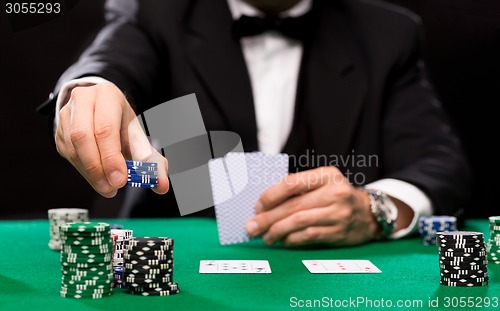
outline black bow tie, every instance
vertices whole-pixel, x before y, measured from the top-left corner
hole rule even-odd
[[[248,36],[254,36],[262,33],[266,31],[276,31],[290,38],[304,41],[311,32],[313,22],[311,14],[309,13],[298,17],[292,17],[280,18],[275,16],[257,17],[252,17],[244,15],[234,22],[233,27],[233,34],[238,39]]]

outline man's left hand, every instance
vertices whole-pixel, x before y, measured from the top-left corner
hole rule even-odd
[[[314,244],[324,244],[330,246],[342,246],[360,244],[373,240],[378,234],[379,226],[371,212],[369,198],[366,193],[350,184],[340,171],[334,167],[323,167],[289,175],[281,181],[262,194],[256,204],[256,216],[249,220],[246,225],[247,232],[252,236],[262,235],[264,243],[271,245],[279,241],[286,247],[296,247]]]

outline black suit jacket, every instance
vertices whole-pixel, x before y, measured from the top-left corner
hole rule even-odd
[[[342,0],[313,0],[316,28],[305,44],[299,79],[294,125],[284,151],[296,155],[302,154],[306,149],[333,159],[352,155],[377,156],[378,161],[369,166],[358,163],[336,163],[342,171],[364,177],[356,182],[366,183],[383,178],[395,178],[414,184],[429,196],[437,213],[459,216],[469,194],[469,172],[458,140],[449,124],[424,75],[424,65],[421,58],[421,36],[419,20],[416,16],[398,7],[374,1]],[[232,37],[232,19],[226,0],[156,1],[149,0],[133,1],[120,0],[107,3],[107,24],[79,60],[61,78],[56,90],[62,82],[78,77],[96,75],[112,81],[120,87],[139,113],[161,102],[191,93],[196,93],[207,130],[229,130],[240,134],[245,150],[257,150],[256,123],[250,81],[239,42]],[[143,206],[154,209],[150,215],[163,213],[165,208],[159,207],[161,199],[156,195],[156,202],[142,201]],[[50,113],[53,109],[54,100],[40,107],[40,111]]]

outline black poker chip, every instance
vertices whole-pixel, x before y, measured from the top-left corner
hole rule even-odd
[[[454,282],[440,281],[440,284],[443,285],[455,287],[472,287],[487,286],[488,284],[488,282],[476,283],[467,283],[469,282],[464,283],[458,282]]]
[[[178,294],[180,293],[180,289],[176,289],[178,290],[164,291],[149,291],[143,292],[127,291],[127,293],[129,293],[133,295],[150,296],[168,296]]]
[[[488,271],[486,269],[484,270],[478,269],[480,270],[471,270],[463,269],[465,270],[451,269],[452,270],[444,268],[439,270],[442,276],[445,275],[472,275],[477,274],[488,275]]]
[[[162,249],[165,247],[171,246],[173,248],[174,244],[174,240],[172,238],[164,237],[136,237],[131,239],[127,242],[127,246],[140,247],[147,247],[155,249]]]
[[[442,278],[462,278],[469,279],[467,278],[473,279],[480,278],[489,277],[488,273],[483,271],[484,272],[477,272],[471,271],[473,272],[463,274],[461,273],[451,273],[441,272],[440,274]]]
[[[157,274],[171,272],[173,271],[173,266],[168,264],[158,265],[140,265],[142,266],[137,265],[133,265],[126,262],[124,263],[125,271],[136,271],[132,273],[144,273]]]
[[[128,267],[133,268],[131,267],[138,266],[146,266],[159,267],[172,268],[173,266],[173,260],[171,259],[166,260],[150,259],[138,260],[140,259],[128,259],[127,262]]]
[[[470,254],[478,254],[484,252],[486,252],[486,248],[482,247],[461,248],[456,248],[450,247],[448,248],[439,248],[439,252],[442,254],[449,254],[453,256],[462,256]]]
[[[159,286],[153,286],[157,284],[145,284],[145,285],[137,283],[126,283],[129,287],[129,291],[140,292],[161,291],[173,291],[178,290],[178,284],[175,282],[167,282],[169,283],[164,283]]]
[[[172,290],[177,288],[177,283],[171,282],[143,282],[127,281],[126,283],[130,290],[139,291],[163,290]],[[172,285],[175,284],[175,287]]]
[[[436,237],[439,253],[440,281],[441,285],[457,287],[466,287],[487,286],[489,281],[487,255],[483,234],[479,232],[468,232],[454,231],[452,232],[442,232],[436,233]]]
[[[126,246],[124,246],[123,253],[124,255],[137,256],[172,256],[173,254],[173,249],[169,247],[170,248],[162,249],[152,249],[148,247],[136,248],[129,248]]]
[[[174,275],[172,272],[170,273],[153,274],[139,273],[124,273],[123,277],[125,280],[128,279],[133,280],[144,281],[149,280],[157,282],[158,281],[169,280],[167,281],[172,282],[174,279]]]
[[[140,284],[143,286],[159,283],[164,284],[168,283],[172,283],[172,278],[169,276],[160,277],[148,278],[134,277],[128,276],[130,277],[126,277],[124,281],[127,283],[133,283]]]
[[[488,276],[480,276],[472,277],[468,276],[470,277],[457,277],[459,278],[443,277],[440,279],[443,281],[449,282],[472,283],[482,283],[490,281]]]
[[[173,281],[174,263],[174,240],[166,237],[145,237],[141,238],[132,238],[124,242],[123,255],[123,281],[128,289],[127,292],[135,295],[152,296],[165,296],[179,293],[178,284]]]
[[[137,255],[128,253],[124,253],[122,257],[130,261],[133,260],[139,261],[152,260],[161,260],[168,261],[168,260],[172,261],[173,257],[173,253],[167,254],[151,254],[145,253],[147,254]]]

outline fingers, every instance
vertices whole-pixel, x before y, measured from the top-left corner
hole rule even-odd
[[[138,121],[134,112],[120,90],[113,83],[101,83],[101,84],[85,87],[77,87],[72,90],[69,102],[60,110],[55,137],[57,151],[72,164],[97,192],[106,197],[113,197],[119,188],[123,187],[127,181],[127,168],[125,162],[125,157],[142,161],[152,161],[158,163],[158,187],[153,189],[156,193],[163,194],[169,190],[168,169],[168,161],[153,148]]]
[[[300,230],[290,233],[282,242],[283,247],[293,248],[302,247],[308,245],[316,245],[323,244],[331,246],[336,246],[345,245],[342,232],[342,228],[339,226],[314,226]]]
[[[125,117],[123,122],[129,122],[122,128],[126,129],[122,135],[122,145],[127,146],[131,159],[139,159],[139,161],[155,162],[158,163],[158,188],[151,188],[155,193],[164,194],[169,191],[168,166],[168,160],[160,154],[151,144],[143,130],[137,118],[134,113],[133,117]]]
[[[300,231],[305,231],[306,236],[305,239],[317,241],[319,243],[323,242],[328,236],[319,235],[319,231],[312,229],[308,229],[309,227],[318,226],[333,226],[336,224],[335,211],[332,207],[323,207],[321,208],[316,208],[298,211],[273,224],[263,236],[263,240],[265,243],[270,245],[282,240],[293,232]]]
[[[158,164],[158,186],[157,188],[153,188],[153,191],[158,194],[163,194],[167,193],[169,189],[168,168],[168,160],[160,155],[161,158],[156,161]]]
[[[301,210],[309,209],[317,207],[324,207],[336,202],[338,200],[344,197],[339,193],[346,187],[339,185],[325,185],[325,186],[289,199],[269,210],[259,213],[248,221],[246,225],[247,232],[252,236],[258,236],[268,231],[271,226],[280,220],[291,215]],[[340,195],[335,196],[336,192]]]
[[[377,226],[369,209],[369,204],[359,190],[354,187],[342,176],[338,170],[328,170],[316,172],[318,178],[307,187],[303,187],[305,183],[293,188],[282,188],[287,193],[275,195],[272,190],[279,189],[279,185],[262,196],[264,203],[271,202],[268,206],[247,222],[246,227],[248,233],[253,236],[262,235],[263,241],[268,244],[273,244],[279,241],[285,246],[293,247],[311,244],[346,245],[360,244],[373,239]],[[301,176],[291,176],[296,179]],[[295,195],[296,191],[303,191]]]
[[[69,110],[66,105],[59,113],[59,121],[57,122],[57,126],[55,134],[55,140],[56,148],[59,154],[63,157],[69,160],[68,155],[69,153],[68,148],[66,145],[66,141],[70,142],[69,135],[66,139],[66,134],[69,134],[70,124],[69,126],[70,116]]]
[[[152,188],[153,191],[158,194],[165,194],[169,190],[168,167],[168,163],[167,159],[160,154],[160,153],[150,146],[152,151],[152,155],[144,160],[142,161],[149,161],[158,163],[158,188]]]
[[[341,184],[345,182],[345,178],[337,168],[333,167],[322,167],[319,168],[289,175],[277,184],[263,193],[256,204],[256,212],[258,213],[272,209],[294,195],[298,195],[302,193],[314,190],[326,184],[330,183],[334,184],[337,183]]]
[[[343,191],[344,187],[332,186],[327,186],[313,192],[321,197],[325,197],[332,193],[332,189],[338,189],[334,199],[324,207],[316,207],[304,209],[300,209],[277,221],[271,224],[268,230],[263,236],[263,241],[268,244],[274,244],[280,240],[285,247],[294,247],[313,244],[326,244],[332,246],[354,245],[363,243],[375,239],[378,224],[369,210],[369,202],[365,202],[362,194],[352,187],[350,193]],[[260,214],[267,217],[274,209]],[[281,209],[280,205],[276,209]]]
[[[110,186],[116,189],[123,187],[127,180],[127,176],[125,160],[122,154],[122,149],[120,136],[124,102],[124,97],[108,84],[104,83],[100,85],[102,90],[98,94],[97,103],[94,109],[94,134],[100,160],[105,177]]]
[[[95,103],[99,100],[96,95],[93,89],[83,87],[73,89],[70,100],[67,107],[71,112],[69,119],[69,139],[66,144],[69,149],[73,146],[74,152],[68,151],[72,163],[97,192],[106,197],[112,197],[116,194],[117,188],[112,186],[108,180],[103,169],[100,152],[95,135],[95,115],[96,107]],[[67,121],[63,117],[61,121],[66,125]]]

